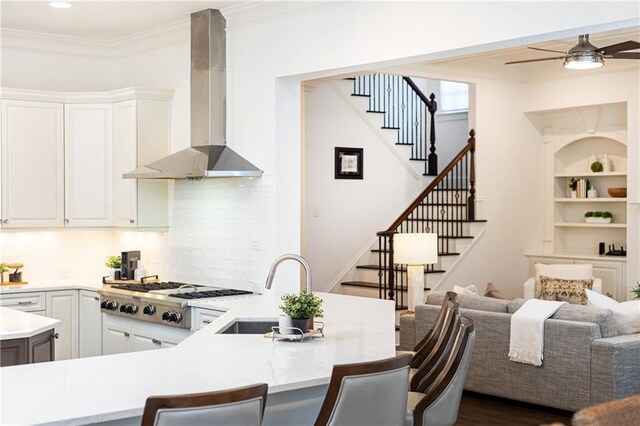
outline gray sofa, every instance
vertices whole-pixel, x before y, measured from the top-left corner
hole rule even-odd
[[[508,301],[489,298],[459,295],[457,300],[460,305],[461,314],[474,320],[476,336],[472,359],[464,389],[481,393],[573,411],[595,404],[640,393],[640,334],[617,336],[613,313],[609,310],[576,305],[564,305],[545,323],[544,354],[543,367],[538,367],[510,361],[508,357],[511,315],[524,303],[524,299]],[[434,324],[443,301],[444,293],[432,293],[427,297],[426,304],[416,306],[415,314],[403,315],[400,320],[400,350],[412,350],[415,344]]]

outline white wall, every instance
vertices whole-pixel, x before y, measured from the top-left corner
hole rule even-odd
[[[302,252],[312,267],[314,275],[314,290],[325,290],[360,253],[370,245],[376,232],[387,228],[395,218],[417,194],[421,187],[421,179],[414,176],[367,124],[342,98],[331,84],[325,83],[305,93],[305,188],[305,204],[304,209],[305,243]],[[363,148],[363,179],[334,179],[334,147]]]
[[[250,24],[240,23],[235,27],[233,17],[228,17],[228,89],[229,129],[234,149],[247,154],[270,174],[274,174],[275,217],[300,217],[303,196],[291,182],[301,182],[302,168],[298,161],[277,161],[280,154],[300,159],[300,87],[294,83],[298,80],[347,72],[393,61],[413,62],[454,50],[460,53],[520,44],[530,40],[550,39],[561,35],[573,35],[597,25],[602,29],[617,27],[603,24],[631,19],[639,15],[636,3],[586,2],[576,9],[573,3],[547,2],[542,3],[428,2],[420,3],[358,2],[333,4]],[[506,282],[514,282],[527,274],[523,256],[524,241],[513,242],[513,232],[536,226],[540,229],[540,220],[531,220],[525,205],[540,193],[526,196],[529,182],[521,168],[509,160],[539,153],[528,142],[524,151],[514,142],[520,139],[523,129],[533,131],[520,115],[510,122],[504,118],[513,116],[510,101],[522,105],[516,89],[494,92],[478,87],[479,98],[500,96],[507,101],[496,110],[484,109],[475,116],[477,131],[487,140],[508,142],[500,151],[479,153],[478,166],[484,185],[503,189],[492,199],[485,199],[486,204],[492,204],[495,212],[487,212],[488,219],[493,219],[499,237],[484,245],[477,270],[494,280],[497,273]],[[302,229],[294,223],[275,220],[275,256],[282,250],[299,247]],[[499,219],[505,214],[497,214],[512,208],[525,215],[518,221],[503,223]],[[444,25],[424,25],[425,17]],[[287,112],[288,120],[281,119],[282,110]],[[296,274],[291,272],[291,289]],[[509,271],[502,271],[503,265],[510,265]],[[487,22],[491,22],[491,30],[487,31]],[[290,84],[283,82],[289,76]],[[525,165],[524,170],[535,166]],[[548,33],[545,37],[534,36]]]
[[[83,279],[96,282],[109,273],[104,263],[108,255],[120,255],[121,251],[140,250],[144,266],[149,274],[159,274],[162,278],[165,273],[165,252],[164,233],[154,232],[66,229],[45,229],[41,230],[17,230],[3,231],[0,235],[0,255],[3,263],[24,263],[23,281],[67,279]]]
[[[640,137],[640,66],[613,73],[600,72],[578,74],[570,73],[570,78],[537,82],[526,85],[523,94],[525,111],[539,111],[588,105],[623,102],[627,104],[627,163],[628,169],[627,184],[628,190],[627,221],[627,285],[630,290],[640,278]],[[562,96],[556,95],[562,92]]]
[[[636,2],[585,2],[577,9],[574,2],[401,2],[330,2],[270,18],[252,20],[250,8],[227,16],[229,27],[227,35],[228,67],[228,145],[266,171],[262,182],[268,214],[256,220],[255,226],[268,232],[263,255],[255,265],[257,276],[266,274],[269,260],[284,252],[300,252],[302,199],[301,101],[299,80],[368,68],[375,64],[405,63],[550,39],[586,32],[591,29],[602,31],[630,25],[640,15]],[[110,86],[131,85],[158,86],[176,91],[172,113],[171,150],[188,145],[187,75],[180,64],[187,64],[185,45],[176,44],[157,51],[126,58],[112,64]],[[54,90],[100,90],[105,82],[105,70],[97,59],[60,56],[50,59],[45,53],[33,59],[25,52],[3,56],[3,85]],[[521,171],[508,166],[508,155],[522,155],[515,144],[498,153],[485,152],[484,165],[487,182],[499,186],[505,184],[505,180],[491,174],[491,168],[505,168],[516,178]],[[497,134],[496,123],[504,123],[498,112],[485,111],[476,117],[477,131],[488,139]],[[297,268],[286,264],[279,273],[281,291],[298,289]],[[500,241],[484,251],[486,257],[504,255],[502,265],[520,263],[514,251],[507,250]],[[501,203],[496,209],[506,209],[512,202],[513,191],[520,186],[511,182],[497,201]],[[243,241],[251,231],[238,224],[228,229],[232,240]],[[231,183],[223,183],[230,198],[247,196],[242,186]],[[183,187],[179,184],[173,194],[172,211],[188,205],[178,195]],[[505,123],[512,139],[517,139],[524,125]],[[195,190],[205,194],[212,184],[204,183]],[[202,233],[210,230],[207,222],[199,222]],[[424,25],[425,17],[443,25]],[[223,264],[220,269],[233,272],[234,266]],[[508,231],[517,227],[509,225],[503,233],[508,242]],[[245,250],[244,258],[250,258],[256,253]],[[509,90],[505,97],[517,101]],[[530,226],[530,221],[522,221],[521,227]],[[219,259],[215,257],[198,256],[203,259]],[[611,24],[616,21],[626,21],[626,24]],[[491,22],[491,30],[487,31],[487,22]]]

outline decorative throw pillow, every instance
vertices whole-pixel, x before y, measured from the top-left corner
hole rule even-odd
[[[590,290],[585,290],[588,298],[589,305],[600,308],[610,309],[613,313],[615,320],[618,333],[620,335],[640,333],[640,300],[627,301],[620,303],[606,296]]]
[[[540,277],[541,287],[541,294],[540,299],[545,300],[559,300],[558,297],[563,297],[565,301],[569,298],[580,304],[585,305],[587,304],[587,296],[585,292],[585,288],[591,290],[593,285],[593,279],[573,280],[542,276]]]
[[[534,266],[536,283],[535,288],[535,298],[540,298],[541,288],[540,276],[555,277],[563,279],[578,280],[593,278],[593,266],[590,264],[546,264],[536,263]]]
[[[500,290],[496,288],[494,284],[492,283],[487,283],[484,295],[485,297],[489,297],[499,299],[506,300],[506,298]]]
[[[463,287],[455,285],[454,284],[453,291],[459,295],[478,296],[479,296],[479,293],[477,289],[474,285],[470,285],[466,287]]]

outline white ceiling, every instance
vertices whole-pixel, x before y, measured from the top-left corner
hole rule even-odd
[[[15,1],[1,0],[0,5],[0,27],[36,32],[79,37],[97,40],[110,41],[184,19],[188,18],[191,13],[208,8],[219,9],[239,4],[247,1],[216,0],[212,1],[122,1],[116,0],[108,1],[72,0],[73,7],[66,9],[56,9],[49,6],[49,1]]]

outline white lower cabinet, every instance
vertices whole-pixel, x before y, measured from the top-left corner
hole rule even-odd
[[[46,316],[60,320],[61,324],[56,329],[58,337],[55,343],[55,360],[60,360],[77,358],[78,354],[78,290],[65,290],[61,291],[50,291],[46,292]]]
[[[79,290],[79,313],[78,336],[79,344],[78,357],[85,357],[98,356],[102,355],[102,313],[100,310],[100,300],[97,292],[86,290]]]
[[[175,346],[191,334],[190,330],[175,328],[159,324],[149,323],[142,321],[105,315],[103,323],[103,355],[127,352],[132,352],[166,348]]]
[[[217,318],[224,314],[224,311],[198,308],[192,308],[193,310],[192,316],[193,320],[192,325],[192,329],[195,331],[199,330],[209,324]]]

